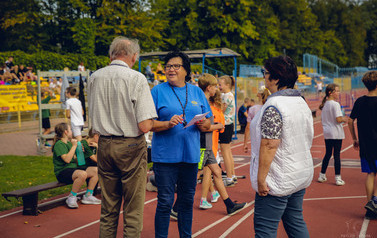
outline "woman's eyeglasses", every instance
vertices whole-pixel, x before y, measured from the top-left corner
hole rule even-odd
[[[261,73],[263,74],[263,77],[265,77],[265,75],[270,74],[267,70],[263,69],[261,69]]]
[[[184,66],[179,64],[175,64],[173,65],[165,65],[165,70],[170,70],[172,68],[175,70],[179,70],[181,66]]]

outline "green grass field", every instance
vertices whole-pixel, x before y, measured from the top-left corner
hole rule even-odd
[[[7,156],[0,156],[0,193],[2,193],[50,182],[56,181],[56,178],[53,172],[53,168],[52,157],[40,156],[14,156],[11,155]],[[39,200],[46,199],[60,194],[67,193],[71,190],[71,186],[67,186],[45,191],[39,193]],[[0,199],[0,211],[8,210],[17,207],[22,206],[22,197],[17,202],[16,198],[9,198],[10,202],[1,196]]]

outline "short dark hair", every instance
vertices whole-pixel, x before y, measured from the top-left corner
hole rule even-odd
[[[367,91],[372,91],[376,89],[377,85],[377,71],[370,71],[366,73],[365,73],[363,77],[362,76],[362,81],[367,89],[369,90]]]
[[[191,69],[190,60],[188,56],[188,55],[183,52],[179,51],[173,51],[175,52],[170,52],[166,55],[164,59],[165,65],[167,64],[170,59],[178,57],[182,59],[183,68],[186,70],[187,74],[185,77],[185,81],[187,82],[191,80]]]
[[[270,74],[269,80],[280,80],[277,84],[278,88],[279,89],[286,86],[288,88],[294,88],[294,86],[298,78],[297,67],[295,63],[290,57],[286,56],[280,56],[276,57],[273,57],[266,60],[264,66],[268,71]]]
[[[68,87],[66,90],[66,92],[72,96],[76,96],[77,92],[76,88],[74,87]]]

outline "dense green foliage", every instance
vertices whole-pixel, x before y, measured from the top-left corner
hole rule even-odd
[[[0,168],[0,193],[9,192],[15,190],[56,181],[56,178],[53,172],[53,165],[51,157],[41,156],[0,156],[1,165]],[[59,194],[68,193],[72,187],[70,186],[63,187],[50,190],[39,193],[39,200],[41,200],[55,196]],[[14,198],[9,198],[10,202],[1,196],[0,199],[0,211],[7,210],[16,207],[22,206],[22,199],[17,200]]]
[[[108,47],[115,35],[123,35],[139,39],[143,52],[179,49],[186,50],[225,47],[231,48],[242,55],[238,62],[261,65],[266,58],[284,53],[292,57],[301,65],[303,53],[310,53],[335,63],[342,67],[375,65],[377,60],[377,28],[375,23],[377,19],[377,0],[288,0],[190,0],[184,1],[170,0],[20,0],[4,1],[0,10],[0,51],[12,51],[19,50],[29,53],[44,51],[54,52],[66,55],[70,53],[80,53],[87,56],[100,55],[107,55]],[[216,66],[229,73],[229,61],[210,61],[209,66]],[[89,60],[85,57],[85,66]]]
[[[84,64],[87,69],[94,70],[105,66],[109,64],[110,60],[107,56],[96,56],[93,54],[79,54],[69,53],[62,55],[57,53],[42,51],[28,54],[22,51],[10,51],[8,52],[0,52],[0,62],[5,62],[9,56],[13,56],[15,64],[30,66],[37,70],[62,70],[66,67],[72,70],[76,70],[80,62],[84,62]]]

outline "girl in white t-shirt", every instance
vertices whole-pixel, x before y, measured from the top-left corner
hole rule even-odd
[[[340,91],[338,84],[329,84],[326,88],[326,94],[319,108],[322,112],[321,117],[322,118],[323,132],[326,148],[326,153],[323,159],[322,164],[322,168],[319,176],[318,181],[322,183],[328,180],[327,179],[325,174],[333,151],[335,172],[335,179],[336,185],[341,186],[346,183],[341,179],[340,170],[341,172],[340,152],[342,144],[342,140],[345,138],[344,131],[342,125],[343,122],[347,122],[347,117],[343,115],[340,104],[335,100],[338,100]]]
[[[234,186],[237,182],[237,178],[235,174],[234,167],[234,161],[231,150],[230,143],[231,143],[234,130],[234,124],[236,108],[235,107],[235,98],[232,92],[232,90],[235,85],[235,80],[233,76],[224,75],[219,78],[219,89],[222,94],[221,95],[223,106],[223,110],[225,121],[225,127],[224,132],[219,134],[219,141],[221,150],[227,175],[227,177],[224,181],[225,186],[230,187]]]

